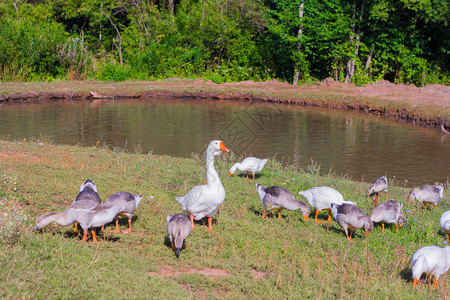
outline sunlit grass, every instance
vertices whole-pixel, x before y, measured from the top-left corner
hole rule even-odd
[[[262,207],[255,186],[256,182],[266,186],[279,185],[288,189],[299,199],[298,191],[315,186],[328,185],[340,191],[346,199],[355,201],[367,215],[372,211],[372,201],[364,195],[370,184],[330,173],[320,176],[318,165],[313,163],[297,171],[294,166],[281,164],[272,158],[253,182],[245,180],[244,173],[228,176],[230,166],[239,159],[229,154],[222,154],[215,164],[227,193],[224,204],[214,219],[212,234],[206,231],[206,226],[199,222],[187,240],[178,260],[166,240],[165,216],[182,211],[174,196],[184,196],[193,186],[206,183],[204,159],[200,155],[187,159],[143,154],[129,154],[117,149],[58,146],[35,141],[0,142],[0,202],[9,204],[0,207],[0,215],[7,209],[18,233],[13,238],[3,234],[0,243],[0,266],[5,274],[0,282],[0,298],[111,298],[115,297],[126,298],[299,298],[444,298],[449,298],[450,283],[448,274],[442,277],[436,290],[423,282],[414,290],[411,283],[411,257],[416,250],[425,245],[444,245],[445,236],[439,227],[439,215],[449,209],[448,191],[444,191],[444,197],[437,210],[425,211],[414,201],[410,206],[406,200],[409,190],[390,177],[389,197],[403,202],[407,224],[396,234],[395,227],[387,225],[383,235],[378,224],[366,238],[361,231],[355,231],[353,242],[348,242],[343,231],[334,221],[318,225],[312,221],[314,210],[306,223],[298,211],[283,211],[281,220],[261,217]],[[131,236],[110,233],[111,225],[100,235],[100,244],[81,243],[81,237],[72,233],[72,226],[62,227],[50,223],[42,232],[30,232],[38,215],[54,211],[63,211],[76,195],[82,182],[88,178],[93,179],[104,202],[113,193],[119,191],[137,192],[144,196],[133,218]],[[224,276],[203,275],[189,270],[204,270],[208,268],[222,270],[230,275]],[[324,212],[318,215],[323,221],[328,213]],[[172,270],[173,274],[164,274],[162,270]],[[119,224],[126,227],[126,219]]]

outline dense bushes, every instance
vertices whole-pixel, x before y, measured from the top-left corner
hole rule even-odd
[[[295,68],[299,71],[298,75],[299,82],[309,82],[331,77],[341,81],[348,80],[360,85],[383,78],[398,83],[413,83],[417,85],[432,83],[448,84],[449,60],[448,47],[450,43],[448,32],[449,6],[433,0],[417,2],[406,0],[388,0],[381,2],[368,2],[364,0],[268,0],[264,1],[244,0],[215,0],[157,1],[144,0],[66,1],[60,0],[0,2],[0,81],[71,79],[123,80],[130,79],[159,79],[171,77],[193,78],[202,77],[216,82],[271,79],[276,78],[292,82]],[[301,11],[303,18],[298,18]]]

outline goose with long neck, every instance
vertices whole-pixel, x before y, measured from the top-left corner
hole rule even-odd
[[[190,192],[183,197],[176,197],[176,199],[180,204],[183,210],[189,213],[192,229],[194,229],[194,219],[199,220],[206,216],[208,219],[208,231],[212,231],[212,218],[218,208],[223,202],[225,198],[225,191],[223,187],[218,174],[214,166],[214,157],[218,155],[222,152],[229,152],[229,150],[224,146],[222,141],[218,140],[214,140],[209,143],[206,152],[206,174],[207,184],[194,187]]]
[[[38,217],[34,231],[41,229],[50,223],[54,222],[62,226],[66,226],[78,222],[83,230],[83,235],[82,242],[87,241],[87,232],[89,228],[92,228],[91,232],[93,236],[93,242],[97,242],[94,228],[101,226],[112,221],[122,208],[117,206],[106,208],[101,205],[95,204],[88,204],[78,201],[77,201],[66,209],[64,212],[55,212]]]

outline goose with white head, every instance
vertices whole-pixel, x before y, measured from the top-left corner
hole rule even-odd
[[[208,219],[208,231],[212,231],[212,218],[220,205],[222,204],[225,198],[225,189],[224,189],[219,176],[214,166],[214,157],[221,154],[221,152],[229,152],[229,151],[220,140],[214,140],[209,143],[206,152],[206,174],[207,184],[194,187],[190,192],[183,197],[176,197],[176,199],[180,204],[183,210],[189,213],[192,229],[195,229],[194,220],[200,220],[206,216]]]

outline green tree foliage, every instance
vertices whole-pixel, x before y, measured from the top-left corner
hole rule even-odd
[[[39,0],[0,0],[0,80],[51,80],[55,78],[115,80],[136,79],[158,79],[170,77],[196,78],[200,77],[219,82],[277,78],[281,80],[292,81],[296,66],[301,71],[300,80],[306,82],[332,77],[343,82],[346,77],[358,85],[383,78],[398,83],[412,83],[418,85],[433,83],[448,84],[450,40],[449,34],[450,6],[449,0],[264,0]],[[303,2],[303,19],[299,20],[299,7]],[[350,75],[348,66],[354,64],[354,68]],[[302,34],[299,40],[300,25]]]

